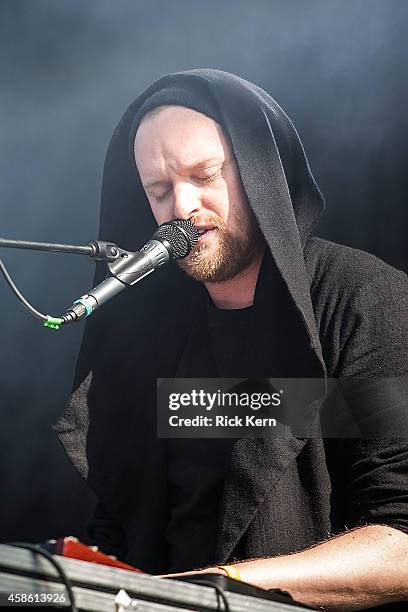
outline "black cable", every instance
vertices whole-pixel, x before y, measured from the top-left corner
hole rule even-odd
[[[219,599],[223,600],[224,608],[224,612],[230,612],[230,607],[224,589],[220,586],[214,583],[209,580],[198,578],[199,579],[189,580],[189,583],[212,587],[215,590],[219,597],[218,602],[218,610],[220,610],[220,604]]]
[[[6,281],[15,295],[30,312],[35,316],[43,321],[47,321],[48,317],[35,309],[24,297],[20,292],[12,280],[8,272],[1,259],[0,260],[0,270],[3,274]]]
[[[21,542],[3,542],[7,545],[26,549],[36,553],[42,555],[48,559],[53,565],[56,569],[60,577],[62,582],[65,586],[69,595],[70,602],[70,608],[71,612],[78,612],[78,610],[75,603],[75,599],[71,582],[64,570],[58,561],[54,557],[51,553],[37,545]]]

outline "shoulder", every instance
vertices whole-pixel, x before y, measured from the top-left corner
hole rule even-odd
[[[394,268],[378,258],[366,252],[323,240],[314,238],[309,243],[305,252],[305,258],[309,279],[313,306],[325,360],[330,375],[361,374],[389,369],[389,376],[407,370],[408,322],[408,277],[404,272]]]
[[[318,238],[311,238],[305,250],[305,259],[312,295],[325,290],[329,293],[333,292],[351,295],[381,280],[387,285],[387,280],[398,285],[407,286],[408,277],[404,272],[393,267],[370,253],[357,249],[338,244]]]

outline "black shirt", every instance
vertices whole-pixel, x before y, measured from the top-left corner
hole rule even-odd
[[[170,439],[166,441],[167,453],[169,499],[169,519],[166,531],[166,539],[168,550],[169,572],[183,571],[213,564],[217,537],[219,508],[223,491],[225,467],[234,439],[196,439]],[[238,377],[244,375],[244,360],[246,339],[251,307],[233,310],[218,309],[208,303],[208,323],[209,341],[207,345],[193,346],[191,352],[191,362],[199,360],[202,377]]]

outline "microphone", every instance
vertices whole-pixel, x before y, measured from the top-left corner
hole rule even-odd
[[[140,250],[133,253],[118,249],[117,258],[108,265],[113,276],[107,278],[88,293],[82,296],[72,304],[62,318],[62,324],[75,322],[89,316],[100,306],[128,287],[134,285],[146,276],[171,261],[185,258],[197,244],[199,232],[191,220],[181,220],[177,219],[161,224],[151,238]]]

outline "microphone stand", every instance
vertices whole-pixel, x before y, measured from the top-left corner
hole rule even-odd
[[[115,244],[108,242],[96,240],[89,242],[86,246],[51,243],[35,242],[16,240],[7,240],[0,237],[0,247],[4,247],[24,249],[71,253],[87,255],[91,261],[111,261],[115,260],[119,253],[119,249]]]
[[[78,245],[38,242],[15,240],[7,240],[0,237],[0,247],[59,252],[86,255],[90,261],[94,262],[99,261],[104,261],[109,262],[108,266],[112,273],[115,266],[111,267],[110,262],[114,262],[121,255],[129,253],[121,249],[115,243],[98,240],[94,240],[83,246]],[[16,296],[31,313],[42,320],[44,326],[53,329],[59,329],[63,322],[61,318],[45,315],[38,311],[27,301],[14,284],[3,263],[0,258],[0,270],[3,274],[8,284]]]
[[[80,320],[93,313],[95,309],[121,291],[127,286],[132,286],[143,278],[173,259],[178,259],[186,257],[197,243],[199,231],[190,220],[174,219],[162,224],[154,233],[151,239],[136,252],[130,252],[120,248],[115,243],[98,240],[91,241],[85,246],[0,239],[0,247],[6,247],[80,254],[87,255],[91,261],[105,261],[112,276],[107,278],[88,293],[76,300],[63,316],[59,318],[44,314],[35,309],[18,290],[0,258],[0,270],[15,295],[32,314],[43,321],[43,325],[50,328],[57,329],[62,325]]]

